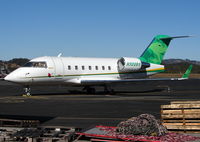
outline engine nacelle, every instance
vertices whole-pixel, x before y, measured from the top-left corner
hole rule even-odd
[[[151,66],[150,65],[149,63],[145,63],[141,61],[141,60],[137,58],[123,57],[119,59],[117,65],[118,63],[118,70],[121,71],[125,72],[132,71],[136,71],[142,69],[144,69]]]

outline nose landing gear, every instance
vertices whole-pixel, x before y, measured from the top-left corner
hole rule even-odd
[[[27,96],[31,96],[31,91],[30,86],[25,86],[24,89],[24,95]]]

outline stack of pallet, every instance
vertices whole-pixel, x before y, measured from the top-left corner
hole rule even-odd
[[[22,120],[8,119],[1,119],[0,117],[0,127],[37,127],[40,123],[40,121],[38,120]]]
[[[181,132],[188,133],[200,133],[200,101],[174,101],[169,105],[162,105],[161,108],[161,121],[164,126],[166,126],[169,131]]]

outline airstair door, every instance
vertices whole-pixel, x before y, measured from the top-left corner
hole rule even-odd
[[[62,59],[63,58],[56,57],[58,58],[53,58],[53,60],[55,67],[55,79],[58,80],[63,80],[64,74],[64,65]]]

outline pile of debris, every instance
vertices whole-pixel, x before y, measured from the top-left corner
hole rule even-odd
[[[128,121],[123,121],[118,124],[116,131],[117,132],[121,134],[130,135],[139,135],[156,136],[161,136],[166,134],[167,133],[167,129],[157,120],[156,119],[153,115],[149,114],[142,114],[137,117],[133,117],[127,120]]]

